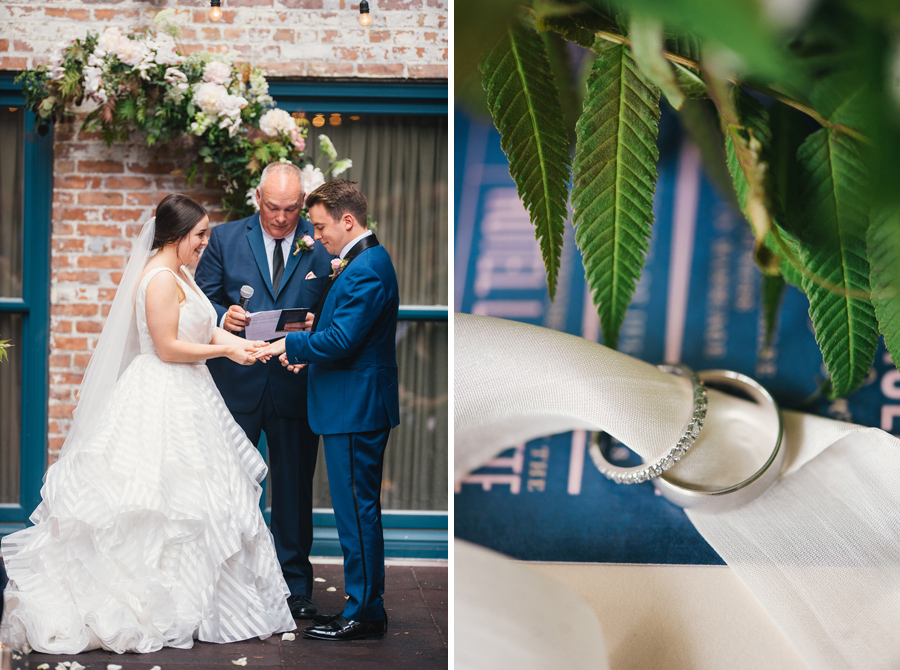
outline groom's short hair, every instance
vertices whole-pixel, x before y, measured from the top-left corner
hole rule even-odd
[[[341,179],[328,181],[314,190],[306,198],[306,207],[310,209],[317,204],[322,205],[333,220],[338,220],[348,211],[362,226],[367,228],[367,199],[358,187],[357,183]]]
[[[300,168],[293,163],[276,161],[266,165],[261,174],[258,187],[261,193],[267,179],[271,174],[276,173],[293,176],[302,184],[302,174]]]

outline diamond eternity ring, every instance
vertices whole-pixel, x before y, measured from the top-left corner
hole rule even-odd
[[[613,465],[606,460],[597,444],[592,444],[589,451],[595,465],[602,474],[616,483],[623,484],[641,483],[659,477],[678,462],[689,450],[697,439],[705,419],[707,408],[707,392],[697,374],[687,366],[662,364],[657,366],[660,370],[686,377],[691,381],[693,396],[693,410],[677,443],[665,454],[654,463],[647,463],[632,467],[622,467]]]

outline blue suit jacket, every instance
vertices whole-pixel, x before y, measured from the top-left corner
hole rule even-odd
[[[318,241],[310,251],[287,255],[279,295],[274,295],[258,212],[249,218],[220,225],[212,229],[208,245],[199,261],[195,275],[196,282],[214,305],[220,322],[228,307],[239,302],[241,287],[246,284],[255,289],[248,306],[250,312],[289,308],[304,308],[315,309],[329,281],[331,256]],[[207,365],[230,410],[238,412],[252,412],[259,404],[267,379],[271,385],[276,410],[280,416],[299,418],[306,415],[306,383],[280,365],[277,361],[243,367],[223,357],[209,360]],[[313,236],[313,227],[301,217],[295,232],[295,240],[306,234]],[[311,271],[316,279],[305,279]]]
[[[309,422],[314,432],[324,435],[361,432],[391,428],[399,423],[398,379],[395,344],[399,297],[396,275],[389,255],[382,245],[364,250],[353,259],[336,278],[325,299],[315,332],[288,333],[286,344],[288,359],[295,363],[309,363]]]

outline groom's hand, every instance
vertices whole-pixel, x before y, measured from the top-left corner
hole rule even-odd
[[[279,361],[281,362],[282,366],[287,368],[291,372],[295,374],[299,373],[300,370],[307,366],[307,364],[289,364],[287,357],[285,352],[279,356]]]
[[[232,332],[238,332],[244,329],[249,324],[251,319],[243,309],[238,305],[232,305],[224,315],[223,326],[224,329]]]

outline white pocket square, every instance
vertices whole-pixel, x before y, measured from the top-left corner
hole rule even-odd
[[[316,278],[316,276],[313,272],[309,272],[306,276],[305,279],[307,280]]]

